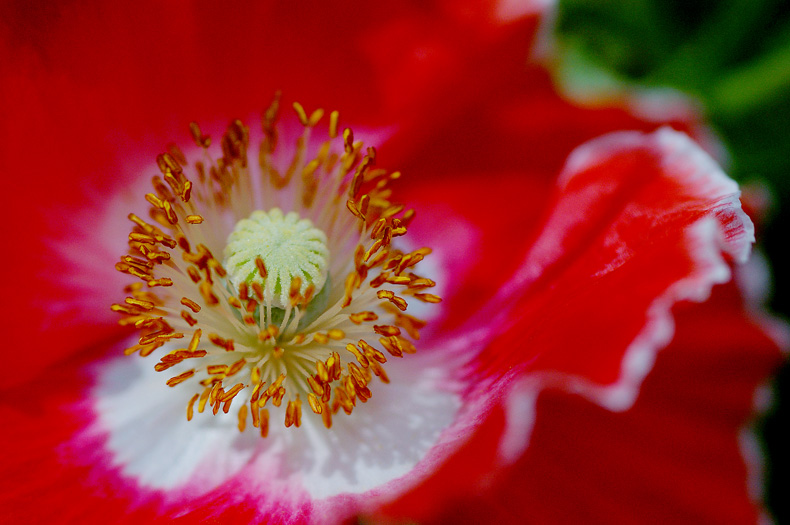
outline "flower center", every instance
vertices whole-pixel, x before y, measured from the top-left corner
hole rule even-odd
[[[221,157],[213,157],[210,138],[191,123],[192,138],[202,151],[199,159],[192,162],[176,147],[156,159],[162,175],[153,177],[154,192],[146,194],[152,223],[130,213],[129,253],[116,264],[117,270],[142,280],[126,287],[127,299],[111,307],[123,316],[120,323],[141,330],[140,340],[125,353],[158,354],[157,372],[171,371],[168,386],[189,385],[196,390],[185,408],[189,421],[197,414],[225,412],[238,404],[238,430],[256,426],[265,438],[269,428],[270,411],[282,417],[286,427],[302,425],[302,400],[306,398],[311,414],[329,428],[339,411],[349,414],[372,396],[373,382],[389,383],[384,367],[389,356],[399,358],[416,351],[414,344],[426,322],[407,314],[408,300],[437,303],[441,298],[425,291],[436,283],[415,273],[418,263],[432,251],[428,247],[405,253],[393,246],[393,240],[405,234],[415,212],[390,201],[389,183],[401,174],[375,168],[376,150],[355,142],[350,128],[338,134],[338,112],[330,113],[327,140],[311,143],[311,135],[325,113],[319,109],[308,115],[299,103],[292,105],[303,129],[285,155],[276,154],[281,133],[276,126],[280,96],[264,114],[260,147],[253,154],[249,129],[239,121],[232,122],[220,141]],[[225,256],[221,263],[214,254]]]
[[[289,289],[291,282],[298,278],[302,282],[299,291],[304,296],[309,288],[314,294],[320,292],[326,280],[329,255],[325,233],[315,227],[309,219],[302,219],[295,211],[284,215],[278,207],[267,212],[259,210],[252,213],[249,218],[238,222],[229,237],[224,251],[225,257],[223,265],[228,270],[231,283],[237,287],[243,282],[250,286],[257,281],[264,290],[265,302],[284,309],[289,299]]]

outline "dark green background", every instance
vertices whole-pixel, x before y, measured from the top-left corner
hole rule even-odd
[[[782,317],[790,318],[790,256],[786,247],[790,222],[790,1],[778,0],[561,0],[558,22],[558,38],[561,50],[560,77],[572,84],[614,81],[653,87],[673,87],[691,95],[703,104],[707,118],[727,147],[732,161],[727,172],[741,182],[763,181],[772,189],[775,205],[771,219],[760,240],[772,263],[775,282],[771,308]],[[779,422],[789,422],[790,400],[790,369],[786,365],[775,384],[776,404],[763,424],[763,436],[768,454],[768,503],[778,523],[790,523],[790,507],[788,487],[790,434]]]

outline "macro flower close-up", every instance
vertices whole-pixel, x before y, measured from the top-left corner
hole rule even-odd
[[[785,325],[763,310],[769,273],[753,246],[764,208],[723,171],[727,155],[695,104],[677,93],[628,89],[573,100],[556,80],[552,1],[312,4],[264,2],[228,6],[201,2],[6,4],[0,11],[0,157],[7,184],[2,209],[5,237],[4,380],[0,409],[4,427],[0,515],[15,523],[543,523],[676,521],[757,523],[769,514],[762,502],[762,454],[753,428],[788,341]]]

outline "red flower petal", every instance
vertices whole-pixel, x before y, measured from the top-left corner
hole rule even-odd
[[[411,238],[422,245],[434,247],[434,252],[430,257],[438,259],[444,271],[443,282],[437,281],[441,288],[443,319],[438,323],[432,322],[428,328],[432,334],[458,327],[490,300],[494,292],[506,283],[520,265],[545,213],[553,185],[542,176],[523,173],[492,173],[484,172],[473,176],[465,174],[446,180],[435,177],[417,178],[421,183],[407,183],[400,194],[418,213],[409,230]],[[517,197],[519,206],[509,204],[510,197]],[[520,232],[514,239],[513,231]]]
[[[750,220],[739,210],[736,184],[725,177],[705,154],[686,137],[666,129],[651,135],[628,133],[610,135],[580,148],[570,159],[560,181],[560,191],[552,211],[513,286],[519,296],[505,328],[512,327],[482,354],[480,367],[506,370],[525,362],[524,372],[559,373],[580,378],[572,383],[608,406],[629,406],[634,390],[650,366],[653,351],[671,340],[670,306],[679,300],[704,300],[713,284],[727,281],[730,273],[721,254],[722,250],[741,261],[746,255],[753,237]],[[594,384],[612,386],[620,382],[620,390],[598,391]],[[503,309],[509,299],[502,296]]]
[[[764,511],[760,502],[759,453],[749,428],[756,407],[759,411],[765,379],[782,363],[781,348],[787,348],[790,337],[785,326],[759,312],[764,298],[749,287],[757,281],[761,290],[768,275],[752,264],[738,270],[741,289],[733,282],[714,288],[711,298],[703,304],[681,303],[672,310],[678,320],[673,342],[658,355],[653,372],[646,378],[634,406],[625,412],[613,412],[564,389],[547,389],[535,399],[534,385],[523,382],[512,396],[534,406],[534,426],[525,453],[511,466],[492,471],[490,464],[498,461],[492,454],[505,427],[504,414],[496,408],[463,448],[435,473],[434,477],[380,511],[382,516],[417,519],[425,523],[563,523],[594,522],[619,523],[670,522],[755,523]],[[431,503],[425,501],[424,494],[431,494]]]
[[[402,166],[404,173],[417,174],[416,180],[431,177],[453,178],[469,174],[529,171],[553,180],[572,151],[581,144],[609,132],[624,130],[652,131],[665,126],[684,132],[706,147],[709,133],[704,126],[698,109],[684,100],[657,93],[624,92],[603,100],[580,102],[564,96],[546,68],[533,63],[513,69],[503,82],[494,86],[462,111],[445,120],[432,139],[406,159],[407,163]],[[659,112],[652,106],[660,106]]]
[[[455,228],[445,226],[460,221],[473,229],[481,245],[474,253],[464,250],[464,257],[453,256],[452,261],[460,275],[474,275],[453,292],[463,299],[452,303],[452,294],[445,297],[447,309],[453,315],[442,328],[459,325],[489,297],[491,288],[500,288],[516,269],[537,233],[540,218],[551,204],[554,179],[569,155],[580,144],[606,133],[625,129],[649,131],[668,125],[689,134],[699,142],[707,143],[708,133],[694,107],[677,98],[670,100],[663,94],[625,92],[607,99],[581,104],[561,96],[546,70],[536,65],[511,71],[506,82],[496,86],[461,112],[448,117],[432,138],[410,152],[399,166],[408,176],[402,179],[399,193],[420,212],[413,228],[428,239],[440,237],[445,245],[464,247],[464,238],[454,239]],[[661,114],[645,109],[659,103],[662,109]],[[385,159],[394,146],[390,141],[383,149]],[[448,231],[432,236],[429,230],[438,231],[437,225]],[[438,198],[443,206],[433,204]]]
[[[632,133],[615,134],[583,146],[571,157],[560,181],[560,192],[540,234],[524,264],[520,276],[504,289],[499,301],[476,318],[480,324],[495,322],[498,316],[504,319],[503,334],[486,347],[473,366],[485,375],[517,370],[527,374],[534,391],[551,384],[582,393],[611,408],[624,409],[632,403],[640,383],[651,367],[655,351],[670,342],[672,335],[671,305],[680,300],[704,300],[714,284],[729,280],[729,270],[720,252],[725,251],[740,259],[750,247],[751,223],[738,207],[737,188],[698,147],[681,134],[664,130],[651,135]],[[529,399],[524,406],[512,405],[501,449],[506,458],[517,458],[526,443],[535,412]],[[509,311],[508,304],[515,299],[515,308]]]
[[[31,5],[4,3],[0,12],[0,54],[7,59],[1,78],[0,159],[10,176],[0,220],[13,226],[4,238],[16,255],[0,259],[1,275],[10,276],[4,293],[14,301],[15,322],[4,334],[7,347],[19,348],[27,345],[34,332],[53,341],[47,351],[37,355],[36,364],[44,365],[114,334],[113,317],[104,311],[90,318],[55,307],[82,292],[69,286],[69,271],[46,238],[69,238],[85,260],[98,249],[96,232],[73,227],[72,209],[86,208],[86,188],[107,195],[152,169],[154,156],[170,141],[186,138],[187,124],[192,120],[213,122],[261,112],[277,88],[308,106],[337,107],[345,122],[357,125],[399,126],[406,145],[420,140],[426,113],[433,124],[486,91],[492,83],[502,83],[505,72],[524,58],[536,24],[536,10],[504,25],[496,16],[464,17],[454,8],[398,2],[295,7],[269,2],[200,6],[190,1],[166,7],[156,2],[112,5]],[[7,366],[18,371],[11,379],[20,383],[35,372],[26,352],[10,352],[4,359]],[[472,85],[460,90],[457,98],[445,94],[467,81],[492,56],[502,57]],[[93,275],[95,281],[113,287],[102,275]],[[493,4],[482,9],[486,13],[496,12]]]
[[[488,520],[506,523],[611,522],[623,523],[666,522],[755,523],[762,513],[753,466],[747,463],[755,445],[746,427],[753,412],[753,393],[782,361],[777,341],[766,335],[766,325],[742,304],[734,284],[716,288],[711,300],[703,305],[682,304],[675,308],[677,327],[674,342],[658,356],[653,372],[647,377],[634,407],[623,413],[610,412],[578,396],[551,390],[539,395],[535,425],[526,454],[503,476],[473,499],[464,497],[447,504],[441,522]]]
[[[512,82],[507,69],[519,70],[532,38],[535,19],[522,19],[503,31],[488,7],[468,17],[468,7],[449,3],[439,10],[387,5],[396,15],[380,23],[376,6],[352,12],[374,22],[362,25],[334,10],[296,13],[267,4],[227,19],[227,11],[206,12],[189,4],[150,21],[141,8],[43,8],[0,39],[0,51],[13,50],[13,74],[0,76],[0,88],[16,102],[1,134],[13,172],[27,173],[34,158],[37,178],[12,180],[12,195],[29,195],[36,186],[36,205],[51,214],[53,201],[75,204],[83,198],[70,173],[97,184],[136,161],[126,156],[130,150],[149,158],[189,120],[260,109],[259,90],[270,93],[276,84],[309,105],[333,103],[358,122],[377,124],[398,123],[400,133],[389,147],[398,155],[432,149],[427,155],[414,157],[416,172],[521,173],[528,164],[539,179],[549,180],[572,147],[598,133],[621,127],[648,129],[655,127],[621,109],[582,110],[557,96],[542,70],[530,70],[520,82]],[[575,213],[552,215],[522,274],[500,304],[477,319],[491,320],[501,310],[516,315],[500,328],[507,332],[475,364],[478,372],[526,371],[552,374],[566,388],[568,375],[584,379],[570,382],[589,396],[614,405],[630,402],[656,348],[668,340],[668,312],[675,300],[704,298],[712,285],[728,276],[720,251],[744,255],[748,229],[727,193],[736,191],[717,174],[702,177],[704,189],[677,176],[676,169],[699,170],[699,157],[688,164],[661,165],[668,148],[655,135],[609,151],[583,168],[575,166],[556,207],[571,207]],[[35,499],[24,500],[25,518],[76,518],[84,513],[100,518],[127,511],[131,522],[149,520],[158,509],[157,497],[142,498],[118,479],[106,485],[89,478],[95,493],[76,495],[62,487],[82,486],[91,469],[65,469],[46,476],[65,450],[52,451],[79,427],[79,414],[65,414],[54,408],[80,383],[75,376],[47,375],[53,399],[32,408],[21,391],[7,397],[6,421],[20,431],[6,449],[20,451],[3,505],[13,508],[19,490],[40,487],[55,495],[46,509]],[[475,197],[476,182],[468,178],[455,186],[429,182],[455,212],[462,210],[487,246],[479,259],[458,264],[470,279],[461,280],[447,326],[460,325],[474,308],[460,309],[461,297],[481,302],[515,269],[513,258],[497,257],[496,249],[511,242],[514,254],[522,255],[535,232],[531,219],[544,209],[545,182],[537,182],[528,197],[494,218],[498,202],[480,203]],[[462,452],[484,450],[471,461],[462,453],[446,471],[480,477],[498,460],[496,445],[504,428],[510,440],[526,434],[532,424],[531,407],[497,407],[502,388],[469,396],[491,395],[492,412]],[[25,258],[22,265],[5,259],[2,274],[16,277],[7,292],[27,314],[10,338],[11,348],[27,348],[42,319],[30,315],[26,298],[61,293],[36,279],[37,267]],[[17,199],[4,210],[19,225],[11,239],[19,254],[43,252],[39,239],[47,224],[24,199]],[[79,325],[62,327],[47,352],[36,352],[36,365],[55,359],[105,334],[101,322],[86,333]],[[219,495],[185,519],[253,520],[253,510]],[[611,414],[595,409],[590,416],[587,401],[555,402],[546,394],[538,408],[583,412],[577,419],[592,426],[610,423]],[[475,111],[489,126],[477,128],[464,108],[484,95],[497,101]],[[430,140],[450,122],[449,129],[462,129],[471,147],[448,132],[445,149]],[[625,384],[624,398],[602,398],[596,384]],[[516,175],[496,181],[501,194],[511,185],[525,191],[524,182]],[[559,237],[568,241],[569,255],[555,258],[552,245]],[[16,352],[8,367],[30,366],[29,353]],[[581,206],[589,208],[589,223],[570,220]],[[647,459],[638,465],[648,472],[667,472]],[[551,422],[558,433],[573,435],[574,426]],[[548,488],[554,474],[549,463],[527,468],[544,469]],[[96,455],[82,459],[93,464],[106,461],[98,447]],[[662,235],[643,239],[646,222]],[[517,458],[523,443],[516,443],[504,450]],[[544,438],[539,415],[533,444]],[[460,474],[446,489],[461,487],[466,478]],[[622,357],[638,355],[646,361],[627,361],[623,370]],[[343,21],[337,25],[326,24],[329,14]],[[496,139],[517,136],[523,145]],[[276,21],[263,32],[259,20]],[[494,128],[499,135],[482,135],[480,130]],[[499,104],[498,94],[508,94],[508,103]],[[319,80],[305,84],[305,73]],[[750,331],[744,342],[760,338]],[[302,48],[306,34],[313,44]],[[425,114],[434,118],[420,126]]]

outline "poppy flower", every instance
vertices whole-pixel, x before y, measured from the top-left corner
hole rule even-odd
[[[167,6],[5,6],[1,45],[5,57],[2,158],[12,176],[3,213],[14,252],[2,259],[9,301],[5,345],[3,500],[4,513],[23,522],[340,522],[358,517],[378,521],[583,520],[642,521],[646,518],[757,521],[763,509],[749,490],[756,478],[747,429],[756,390],[778,365],[784,329],[761,313],[756,284],[765,278],[748,258],[754,228],[738,202],[738,189],[700,144],[716,153],[692,107],[678,100],[623,94],[583,105],[563,99],[535,55],[548,4],[460,3],[318,6],[302,9],[269,3],[228,7],[183,3]]]

